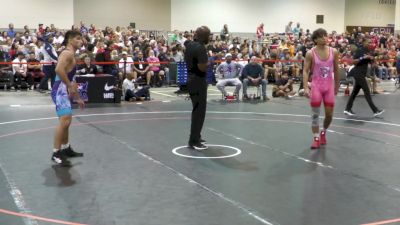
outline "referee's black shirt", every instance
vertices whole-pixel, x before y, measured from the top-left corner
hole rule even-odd
[[[206,72],[199,71],[198,64],[203,64],[208,62],[208,58],[207,51],[204,45],[198,42],[194,41],[187,41],[189,42],[185,43],[186,48],[185,55],[185,61],[187,65],[188,71],[189,74],[193,74],[200,77],[204,77],[206,76]]]

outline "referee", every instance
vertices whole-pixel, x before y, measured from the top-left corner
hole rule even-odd
[[[353,76],[355,80],[355,84],[354,85],[353,90],[348,100],[344,114],[351,116],[356,115],[352,110],[353,103],[361,88],[362,89],[365,97],[370,107],[374,114],[374,118],[380,115],[385,111],[377,108],[373,102],[371,96],[369,87],[366,80],[367,72],[368,68],[368,64],[372,62],[374,58],[373,56],[369,55],[368,47],[370,44],[370,38],[363,38],[363,46],[359,48],[356,52],[353,57],[354,68],[349,72],[348,76]]]
[[[207,51],[205,45],[208,44],[210,36],[210,28],[203,26],[196,29],[194,36],[194,41],[187,41],[185,44],[186,49],[185,54],[185,61],[187,65],[189,78],[188,81],[188,88],[193,107],[191,119],[191,125],[190,136],[188,146],[193,149],[200,150],[208,149],[201,137],[201,132],[205,119],[207,99],[207,88],[206,75],[208,59]]]

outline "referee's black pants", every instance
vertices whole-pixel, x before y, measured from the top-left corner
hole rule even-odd
[[[347,107],[346,105],[346,110],[348,111],[352,109],[353,103],[361,88],[363,90],[364,94],[365,97],[370,107],[375,114],[378,110],[378,109],[373,102],[371,96],[370,90],[366,80],[365,76],[354,76],[355,82],[352,92],[348,100]]]
[[[191,118],[191,128],[190,133],[189,144],[197,144],[200,142],[201,134],[205,118],[206,113],[207,97],[207,84],[206,77],[201,77],[191,74],[190,73],[188,83],[188,87],[189,93],[193,108]]]

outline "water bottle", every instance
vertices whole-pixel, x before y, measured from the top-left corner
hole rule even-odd
[[[7,89],[7,85],[5,83],[4,85],[4,91],[8,90]]]

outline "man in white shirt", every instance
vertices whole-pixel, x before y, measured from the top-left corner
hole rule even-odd
[[[15,84],[15,89],[18,90],[22,85],[22,79],[24,79],[28,84],[29,89],[32,90],[33,88],[33,80],[31,75],[27,73],[27,61],[23,58],[25,57],[23,53],[22,52],[18,52],[17,57],[12,62],[16,64],[13,64],[12,68],[15,81],[14,86]]]
[[[184,46],[184,44],[187,39],[186,37],[187,33],[186,34],[187,30],[184,35],[181,33],[179,33],[179,36],[177,41],[179,42],[181,46]]]
[[[122,52],[122,57],[119,62],[119,77],[121,78],[125,78],[128,73],[132,73],[133,61],[134,60],[130,57],[128,57],[128,53],[125,51]]]
[[[183,62],[184,60],[183,54],[179,51],[178,50],[176,46],[175,46],[173,47],[172,48],[171,57],[174,61],[175,62]]]
[[[64,38],[61,34],[61,32],[57,32],[55,38],[54,36],[53,44],[62,44],[64,40]]]
[[[29,32],[27,30],[25,33],[24,31],[24,36],[21,37],[22,40],[24,45],[29,44],[32,42],[32,37],[31,37]]]
[[[242,69],[243,69],[241,65],[232,60],[232,55],[229,53],[225,55],[225,59],[226,61],[222,63],[217,67],[216,72],[217,74],[221,76],[220,79],[216,85],[218,89],[222,92],[224,98],[227,98],[227,93],[225,90],[225,86],[228,85],[232,85],[236,87],[234,94],[234,95],[238,97],[239,96],[239,92],[242,86],[242,82],[239,79]]]
[[[128,73],[127,76],[123,82],[122,87],[124,97],[125,101],[138,100],[140,100],[143,96],[145,99],[146,100],[150,100],[150,97],[149,86],[140,87],[137,89],[135,88],[135,84],[133,78],[132,73]]]

